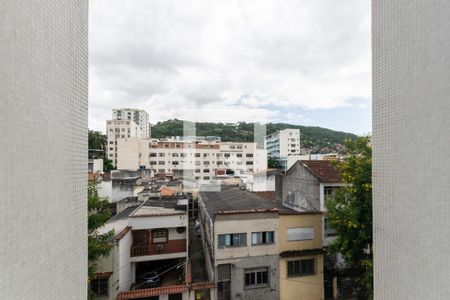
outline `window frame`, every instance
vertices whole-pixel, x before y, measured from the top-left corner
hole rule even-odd
[[[253,289],[264,288],[270,287],[270,278],[269,267],[257,267],[259,268],[244,269],[243,272],[243,280],[244,288],[245,290],[249,289]],[[252,283],[248,284],[248,280],[252,281],[253,278],[254,282],[255,283]],[[258,284],[258,281],[262,281],[260,282]]]
[[[286,274],[287,278],[297,277],[301,277],[314,276],[318,273],[316,272],[317,268],[317,261],[315,257],[313,258],[304,258],[300,259],[288,260],[286,263]],[[304,271],[302,271],[303,267],[302,266],[302,262],[311,262],[312,260],[312,272]],[[294,273],[296,271],[295,268],[298,267],[298,272]],[[293,263],[294,265],[293,267],[292,265]],[[308,268],[306,265],[306,269]],[[291,267],[290,266],[291,263]]]

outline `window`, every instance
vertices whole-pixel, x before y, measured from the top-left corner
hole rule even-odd
[[[154,229],[156,230],[152,230],[152,236],[154,239],[157,238],[167,238],[167,230],[165,229]]]
[[[333,197],[335,193],[335,188],[333,187],[324,187],[324,196],[325,200],[330,197]]]
[[[315,259],[301,259],[303,260],[298,260],[288,261],[287,264],[287,276],[289,277],[308,276],[315,275]]]
[[[172,157],[178,157],[179,156],[178,153],[172,153]]]
[[[274,232],[272,231],[268,231],[266,232],[256,232],[252,233],[252,245],[257,245],[270,244],[274,243]]]
[[[217,161],[217,165],[222,165],[224,163],[221,161]]]
[[[150,152],[149,157],[155,157],[158,155],[155,153],[151,153]]]
[[[261,268],[257,269],[247,270],[244,271],[245,281],[245,286],[246,288],[250,288],[263,287],[268,286],[268,268]]]
[[[237,152],[236,157],[242,157],[242,153],[238,153]]]
[[[160,157],[164,157],[165,155],[165,153],[159,153],[158,156]]]
[[[172,165],[177,165],[180,163],[177,161],[172,161]]]
[[[251,153],[247,153],[246,156],[248,158],[253,157],[253,154]]]
[[[287,241],[297,241],[308,240],[312,240],[314,235],[313,228],[314,227],[298,227],[294,228],[288,228],[287,231]]]
[[[165,165],[165,162],[163,161],[158,161],[158,165]]]
[[[195,153],[195,157],[200,157],[200,153]]]
[[[230,153],[225,153],[224,156],[225,158],[229,158],[230,157]]]
[[[200,173],[200,169],[195,169],[195,173]]]
[[[218,272],[218,281],[226,281],[231,279],[231,265],[229,264],[221,264],[220,266],[219,264],[217,268]]]
[[[203,161],[203,165],[208,165],[211,163],[208,161]]]
[[[91,289],[96,295],[97,296],[108,296],[108,278],[105,278],[101,279],[93,279],[91,282]]]
[[[211,178],[208,176],[204,176],[203,179],[205,180],[209,180]]]
[[[330,226],[330,225],[326,217],[324,220],[324,236],[327,237],[332,237],[337,235],[337,230]]]
[[[246,161],[246,165],[253,165],[253,161]]]
[[[211,171],[209,169],[205,169],[204,168],[203,173],[209,173]]]
[[[237,233],[233,234],[219,234],[218,237],[218,246],[219,248],[226,247],[233,247],[246,246],[247,242],[246,240],[247,234],[245,233]]]

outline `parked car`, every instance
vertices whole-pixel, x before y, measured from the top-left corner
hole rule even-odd
[[[158,276],[157,272],[151,272],[147,274],[146,274],[140,288],[153,288],[161,286],[161,283],[159,275]]]

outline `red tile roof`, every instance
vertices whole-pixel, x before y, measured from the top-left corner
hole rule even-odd
[[[108,276],[111,276],[113,272],[97,272],[96,275],[96,279],[106,279],[110,277]]]
[[[300,160],[299,162],[305,167],[318,177],[320,181],[325,182],[332,182],[339,183],[343,181],[338,171],[332,161],[322,160]]]
[[[194,283],[191,285],[178,285],[162,287],[157,288],[143,289],[119,293],[117,299],[119,300],[136,299],[161,295],[182,293],[189,290],[189,288],[195,290],[199,290],[212,288],[215,286],[214,283],[204,282],[199,283]]]

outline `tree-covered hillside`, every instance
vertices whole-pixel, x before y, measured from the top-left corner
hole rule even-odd
[[[296,128],[300,129],[301,135],[301,145],[302,149],[309,150],[313,153],[325,153],[329,152],[340,151],[345,139],[355,139],[356,135],[349,133],[341,132],[319,127],[312,127],[282,123],[270,123],[266,125],[267,135],[282,129],[291,128]],[[253,123],[240,122],[238,123],[221,123],[199,122],[196,125],[196,136],[220,136],[223,141],[249,142],[253,141]],[[183,136],[183,120],[174,119],[169,121],[159,122],[151,128],[151,136],[154,138],[161,138],[169,136]],[[193,126],[192,122],[187,121],[188,126]]]

